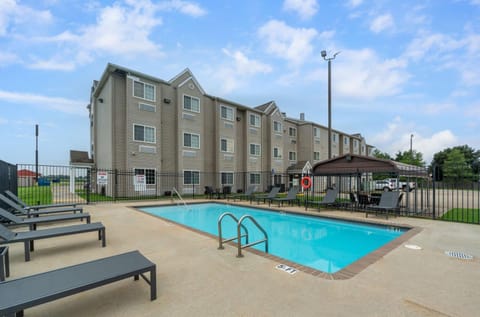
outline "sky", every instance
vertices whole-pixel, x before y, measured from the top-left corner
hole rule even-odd
[[[251,107],[273,100],[288,117],[298,118],[303,111],[307,120],[328,126],[328,63],[320,56],[323,49],[330,58],[340,52],[331,63],[332,105],[332,127],[348,134],[361,133],[369,144],[393,156],[399,151],[415,150],[421,152],[427,164],[434,154],[446,148],[465,144],[480,150],[480,0],[341,0],[335,1],[313,0],[220,0],[185,1],[123,0],[111,1],[89,0],[0,0],[0,159],[13,164],[35,163],[35,124],[39,125],[38,149],[40,165],[68,165],[70,149],[88,151],[90,139],[87,105],[93,80],[98,80],[109,62],[168,81],[188,67],[207,93]]]

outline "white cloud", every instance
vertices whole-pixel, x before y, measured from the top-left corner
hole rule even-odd
[[[420,110],[426,114],[430,115],[445,114],[445,113],[454,111],[458,108],[453,104],[447,103],[438,103],[434,104],[428,104],[417,108],[420,108],[417,110]]]
[[[347,7],[354,8],[355,8],[359,6],[363,3],[363,0],[351,0],[347,1]]]
[[[318,34],[316,30],[312,28],[294,28],[289,26],[282,21],[274,20],[270,20],[259,29],[258,34],[260,38],[266,42],[267,52],[273,55],[286,60],[293,65],[296,66],[303,64],[311,55],[313,51],[312,41],[316,38]]]
[[[380,59],[374,51],[370,49],[364,49],[360,50],[345,50],[340,54],[332,65],[334,69],[332,76],[336,93],[346,97],[353,98],[372,99],[381,96],[392,96],[401,92],[403,87],[410,77],[409,73],[405,70],[407,63],[401,59]]]
[[[391,14],[385,14],[378,16],[371,22],[370,26],[370,30],[374,32],[375,33],[379,33],[388,29],[390,29],[394,27],[394,22],[393,18]]]
[[[401,117],[396,117],[391,123],[390,121],[382,131],[380,126],[380,131],[369,140],[369,143],[374,145],[380,150],[388,153],[394,157],[398,151],[404,152],[410,149],[410,137],[413,133],[412,146],[413,150],[423,153],[424,160],[428,165],[431,161],[434,154],[447,148],[458,144],[458,138],[448,129],[439,131],[429,135],[424,135],[416,131],[414,125],[402,121]]]
[[[48,110],[46,109],[77,115],[86,115],[89,113],[86,109],[87,102],[73,100],[59,97],[41,96],[43,95],[25,93],[11,92],[3,90],[0,90],[0,100],[11,103],[29,105],[39,107],[43,110]]]
[[[19,4],[16,0],[2,0],[0,3],[0,36],[4,36],[7,34],[10,27],[14,27],[19,25],[36,23],[35,24],[49,23],[52,19],[52,16],[50,12],[46,10],[35,10],[27,6]]]
[[[11,64],[18,61],[19,60],[17,56],[15,54],[6,52],[1,52],[0,50],[0,67]]]
[[[283,9],[286,11],[293,11],[297,13],[301,18],[302,19],[308,19],[315,15],[318,10],[318,4],[316,0],[285,0],[283,4]]]
[[[173,0],[169,1],[165,1],[158,4],[157,7],[162,10],[175,10],[187,15],[189,15],[195,17],[199,17],[203,16],[207,14],[207,11],[197,4],[186,1],[178,0]]]
[[[258,74],[265,74],[272,71],[272,67],[269,65],[256,60],[249,59],[244,53],[238,50],[234,51],[233,52],[227,49],[222,49],[222,52],[229,58],[229,62],[225,65],[221,66],[213,72],[222,84],[222,93],[228,93],[242,86],[244,82],[248,81],[248,79]]]

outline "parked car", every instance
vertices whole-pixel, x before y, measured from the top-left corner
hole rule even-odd
[[[374,185],[374,189],[377,190],[389,191],[396,190],[413,191],[416,187],[416,183],[414,182],[409,182],[399,181],[398,179],[394,178],[391,178],[387,179],[375,181]]]

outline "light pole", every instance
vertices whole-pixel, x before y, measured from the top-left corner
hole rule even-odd
[[[38,185],[38,143],[39,129],[39,125],[37,124],[36,123],[35,128],[36,143],[35,158],[35,179]]]
[[[337,52],[332,56],[334,57],[327,58],[327,53],[325,50],[321,51],[321,55],[328,63],[328,159],[332,159],[332,149],[331,145],[332,141],[332,136],[331,115],[331,61],[341,52]]]
[[[410,139],[410,153],[413,159],[413,153],[412,140],[414,136],[415,135],[411,134]]]

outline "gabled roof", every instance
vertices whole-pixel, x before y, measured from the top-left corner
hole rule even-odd
[[[292,165],[287,168],[287,173],[302,173],[307,174],[305,173],[310,173],[312,169],[312,167],[309,161],[298,161],[297,163]]]
[[[276,101],[270,101],[266,103],[256,107],[254,108],[257,109],[263,112],[268,115],[272,113],[279,108],[277,106],[275,102]]]
[[[182,87],[184,85],[190,80],[192,80],[197,88],[198,88],[203,95],[205,95],[206,94],[204,90],[199,83],[189,68],[185,68],[185,69],[174,77],[168,82],[172,85],[173,85],[173,83],[181,77],[185,75],[186,75],[187,78],[180,83],[179,83],[178,87]]]
[[[352,154],[348,154],[324,161],[318,163],[313,166],[313,175],[349,175],[367,173],[391,173],[400,176],[411,176],[424,177],[428,176],[426,168],[416,166],[398,162],[391,160],[387,160],[371,157]]]
[[[20,177],[36,177],[37,174],[33,171],[27,170],[28,169],[17,170],[17,176]],[[38,175],[39,176],[41,176],[40,172]]]

